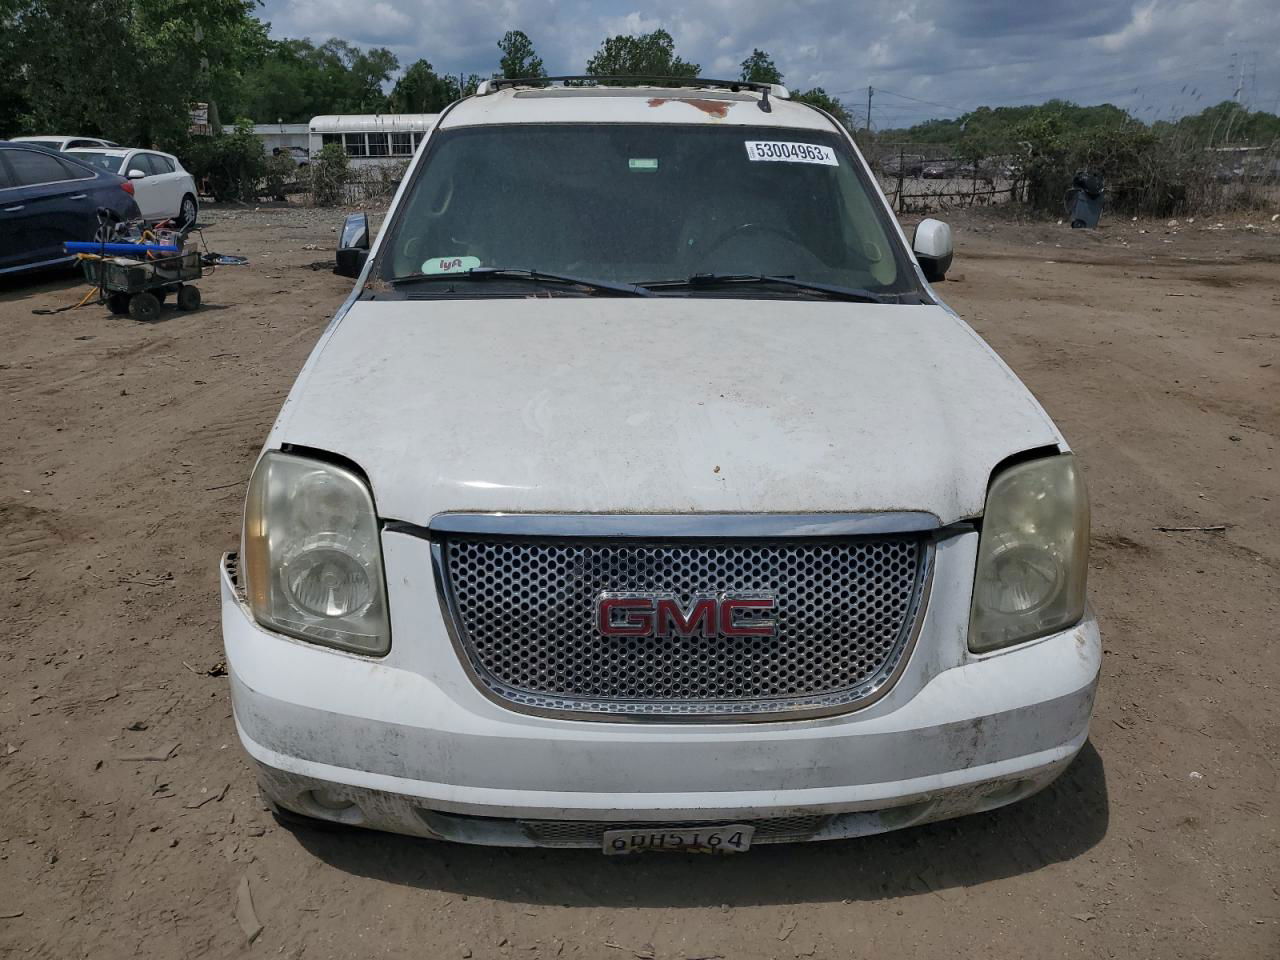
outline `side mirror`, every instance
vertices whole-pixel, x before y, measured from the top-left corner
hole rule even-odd
[[[147,174],[143,171],[136,168],[131,168],[127,174],[127,178],[131,180],[143,179]]]
[[[345,219],[341,232],[335,261],[334,274],[356,279],[363,270],[370,247],[369,227],[367,213],[349,214]]]
[[[952,263],[954,251],[951,230],[947,223],[930,218],[921,221],[916,228],[913,239],[913,250],[925,276],[930,283],[945,280],[945,275]]]

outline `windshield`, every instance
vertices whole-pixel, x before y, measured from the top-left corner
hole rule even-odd
[[[786,277],[891,295],[920,290],[883,207],[845,140],[836,133],[771,127],[640,124],[523,124],[468,127],[437,132],[381,247],[379,273],[386,280],[488,267],[531,269],[630,284],[680,280],[702,274]],[[740,286],[716,292],[718,296],[796,295],[795,288]]]
[[[77,151],[67,154],[73,159],[92,167],[112,173],[116,173],[120,165],[121,157],[93,151]]]

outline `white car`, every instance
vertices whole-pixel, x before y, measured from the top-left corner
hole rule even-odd
[[[194,178],[173,155],[156,151],[124,148],[106,149],[74,148],[64,152],[80,161],[128,178],[133,182],[135,198],[144,219],[153,221],[174,220],[180,224],[194,224],[198,214],[197,190]]]
[[[755,844],[853,837],[999,807],[1040,791],[1070,764],[1087,739],[1102,650],[1086,597],[1089,514],[1081,468],[1058,429],[1014,374],[932,289],[952,260],[949,228],[926,220],[909,245],[852,138],[833,118],[771,85],[690,80],[659,87],[494,81],[447,110],[412,164],[370,249],[366,219],[352,218],[336,263],[357,282],[298,376],[251,475],[240,550],[221,563],[222,624],[237,731],[276,813],[472,844],[736,852]]]
[[[57,152],[78,148],[110,148],[118,146],[114,142],[92,137],[85,137],[46,135],[11,138],[11,142],[25,143]]]

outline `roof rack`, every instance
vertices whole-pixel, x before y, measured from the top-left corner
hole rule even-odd
[[[758,104],[762,111],[771,113],[770,94],[780,99],[790,99],[789,90],[780,84],[755,81],[659,76],[621,76],[565,75],[559,76],[516,78],[494,78],[481,81],[475,93],[480,97],[508,87],[560,84],[569,86],[606,85],[650,85],[696,89],[707,88],[723,88],[733,91],[748,90],[762,94]]]

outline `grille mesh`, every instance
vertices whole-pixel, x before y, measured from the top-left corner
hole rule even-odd
[[[458,535],[444,541],[444,563],[456,633],[480,680],[501,698],[528,707],[576,712],[645,715],[733,715],[783,712],[854,703],[876,691],[897,665],[917,614],[928,549],[913,535],[815,542],[681,543],[588,542]],[[595,627],[595,600],[600,593],[631,591],[671,593],[687,605],[697,596],[763,592],[775,595],[776,637],[604,638]],[[746,610],[741,623],[761,614]]]

